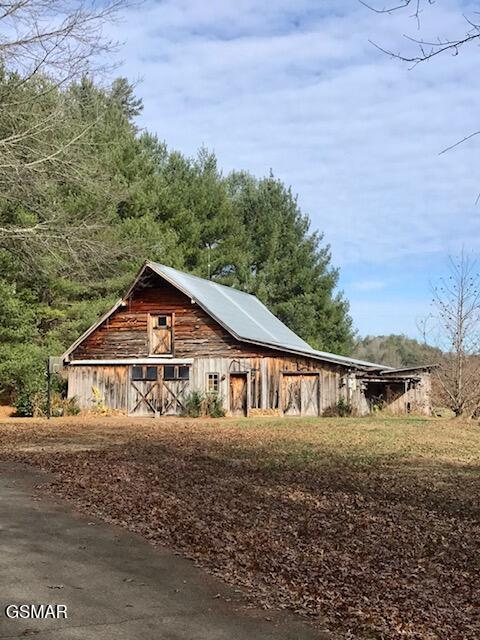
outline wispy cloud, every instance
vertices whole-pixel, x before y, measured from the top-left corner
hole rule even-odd
[[[364,292],[373,291],[377,291],[385,288],[386,284],[384,281],[371,279],[356,281],[351,284],[351,288],[357,291]]]

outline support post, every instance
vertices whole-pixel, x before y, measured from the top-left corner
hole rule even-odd
[[[51,419],[51,371],[50,358],[48,358],[47,361],[46,365],[47,385],[47,419]]]

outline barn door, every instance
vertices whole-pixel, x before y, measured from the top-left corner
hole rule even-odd
[[[161,386],[160,393],[160,411],[162,415],[181,415],[186,413],[186,402],[190,387],[190,367],[183,365],[165,365],[163,368],[163,374],[160,382]]]
[[[158,370],[157,366],[135,365],[131,367],[130,374],[129,403],[129,414],[139,416],[155,416],[159,410],[159,391]]]
[[[169,354],[173,352],[173,315],[156,315],[150,314],[148,317],[148,330],[149,352],[150,355],[154,355]]]
[[[246,416],[247,414],[248,401],[247,384],[247,373],[230,373],[230,411],[233,416]]]
[[[162,394],[161,411],[162,415],[181,415],[185,413],[186,409],[186,398],[188,394],[189,381],[177,380],[162,380]]]
[[[282,381],[282,401],[283,413],[287,415],[319,416],[319,377],[317,373],[302,373],[294,374],[284,373]]]
[[[301,377],[301,414],[307,416],[319,416],[319,378],[318,374],[306,374]]]
[[[282,383],[282,401],[284,415],[301,415],[301,376],[292,374],[293,375],[285,374],[284,373]]]

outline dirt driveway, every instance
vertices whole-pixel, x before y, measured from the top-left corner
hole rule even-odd
[[[47,477],[17,464],[1,463],[0,468],[0,570],[1,585],[0,639],[31,637],[40,640],[94,640],[248,640],[309,640],[323,636],[297,620],[286,616],[245,608],[241,595],[195,567],[192,563],[160,547],[155,549],[140,538],[121,529],[78,514],[64,503],[44,496],[35,491],[35,486]],[[5,613],[6,605],[21,604],[67,604],[67,619],[30,620],[8,619]]]

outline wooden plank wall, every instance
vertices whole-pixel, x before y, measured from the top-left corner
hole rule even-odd
[[[409,385],[407,391],[405,391],[404,382],[392,385],[386,389],[387,405],[386,410],[393,414],[404,414],[409,412],[416,414],[430,415],[431,411],[431,379],[430,374],[424,373],[419,381]]]
[[[320,385],[320,415],[335,405],[341,397],[352,404],[356,414],[364,415],[369,413],[369,407],[364,394],[361,380],[357,380],[353,374],[346,375],[340,370],[309,359],[285,357],[247,358],[204,357],[195,359],[191,369],[189,390],[206,391],[207,377],[208,373],[219,373],[220,396],[226,410],[230,410],[229,373],[246,372],[249,388],[250,409],[259,410],[279,410],[280,388],[284,372],[318,372]],[[66,368],[68,379],[68,397],[76,396],[82,409],[90,409],[94,406],[96,393],[108,409],[126,412],[133,407],[138,399],[138,395],[130,382],[130,367],[102,365],[96,366],[83,366],[73,365]],[[403,393],[402,383],[392,384],[386,395],[389,412],[397,414],[405,413],[409,402],[411,413],[430,414],[430,375],[424,374],[419,382],[410,386],[407,393]],[[349,375],[352,381],[348,383]]]
[[[250,408],[274,410],[279,409],[280,386],[283,372],[291,371],[320,372],[320,413],[331,406],[336,404],[340,396],[340,388],[341,372],[334,367],[324,366],[320,362],[306,358],[286,357],[278,357],[232,358],[218,357],[196,358],[192,367],[191,386],[192,390],[206,391],[207,373],[220,373],[220,394],[223,400],[225,408],[229,411],[229,372],[247,372],[250,386]]]
[[[92,409],[95,404],[95,399],[97,394],[107,408],[114,410],[127,411],[128,406],[129,374],[127,366],[71,366],[67,367],[68,381],[68,398],[76,397],[81,409]]]
[[[226,411],[230,410],[229,373],[247,372],[248,376],[250,408],[254,409],[279,410],[280,388],[283,372],[291,371],[320,372],[320,413],[337,402],[340,394],[339,388],[341,377],[340,372],[328,367],[320,367],[318,362],[302,358],[286,357],[276,357],[234,358],[209,356],[194,359],[190,376],[190,390],[206,391],[207,373],[219,373],[220,394]],[[71,365],[66,369],[68,377],[68,397],[76,396],[82,409],[91,409],[94,405],[96,396],[101,399],[106,407],[113,410],[128,412],[138,399],[137,395],[130,382],[130,367],[126,365],[120,366],[101,365],[95,366]]]
[[[135,357],[144,357],[149,355],[148,335],[148,314],[175,314],[174,338],[175,346],[175,357],[182,358],[209,356],[241,356],[274,355],[275,351],[239,342],[196,304],[182,293],[156,275],[152,275],[146,286],[135,290],[129,300],[127,306],[118,308],[110,317],[77,347],[72,354],[71,359],[105,359]]]

